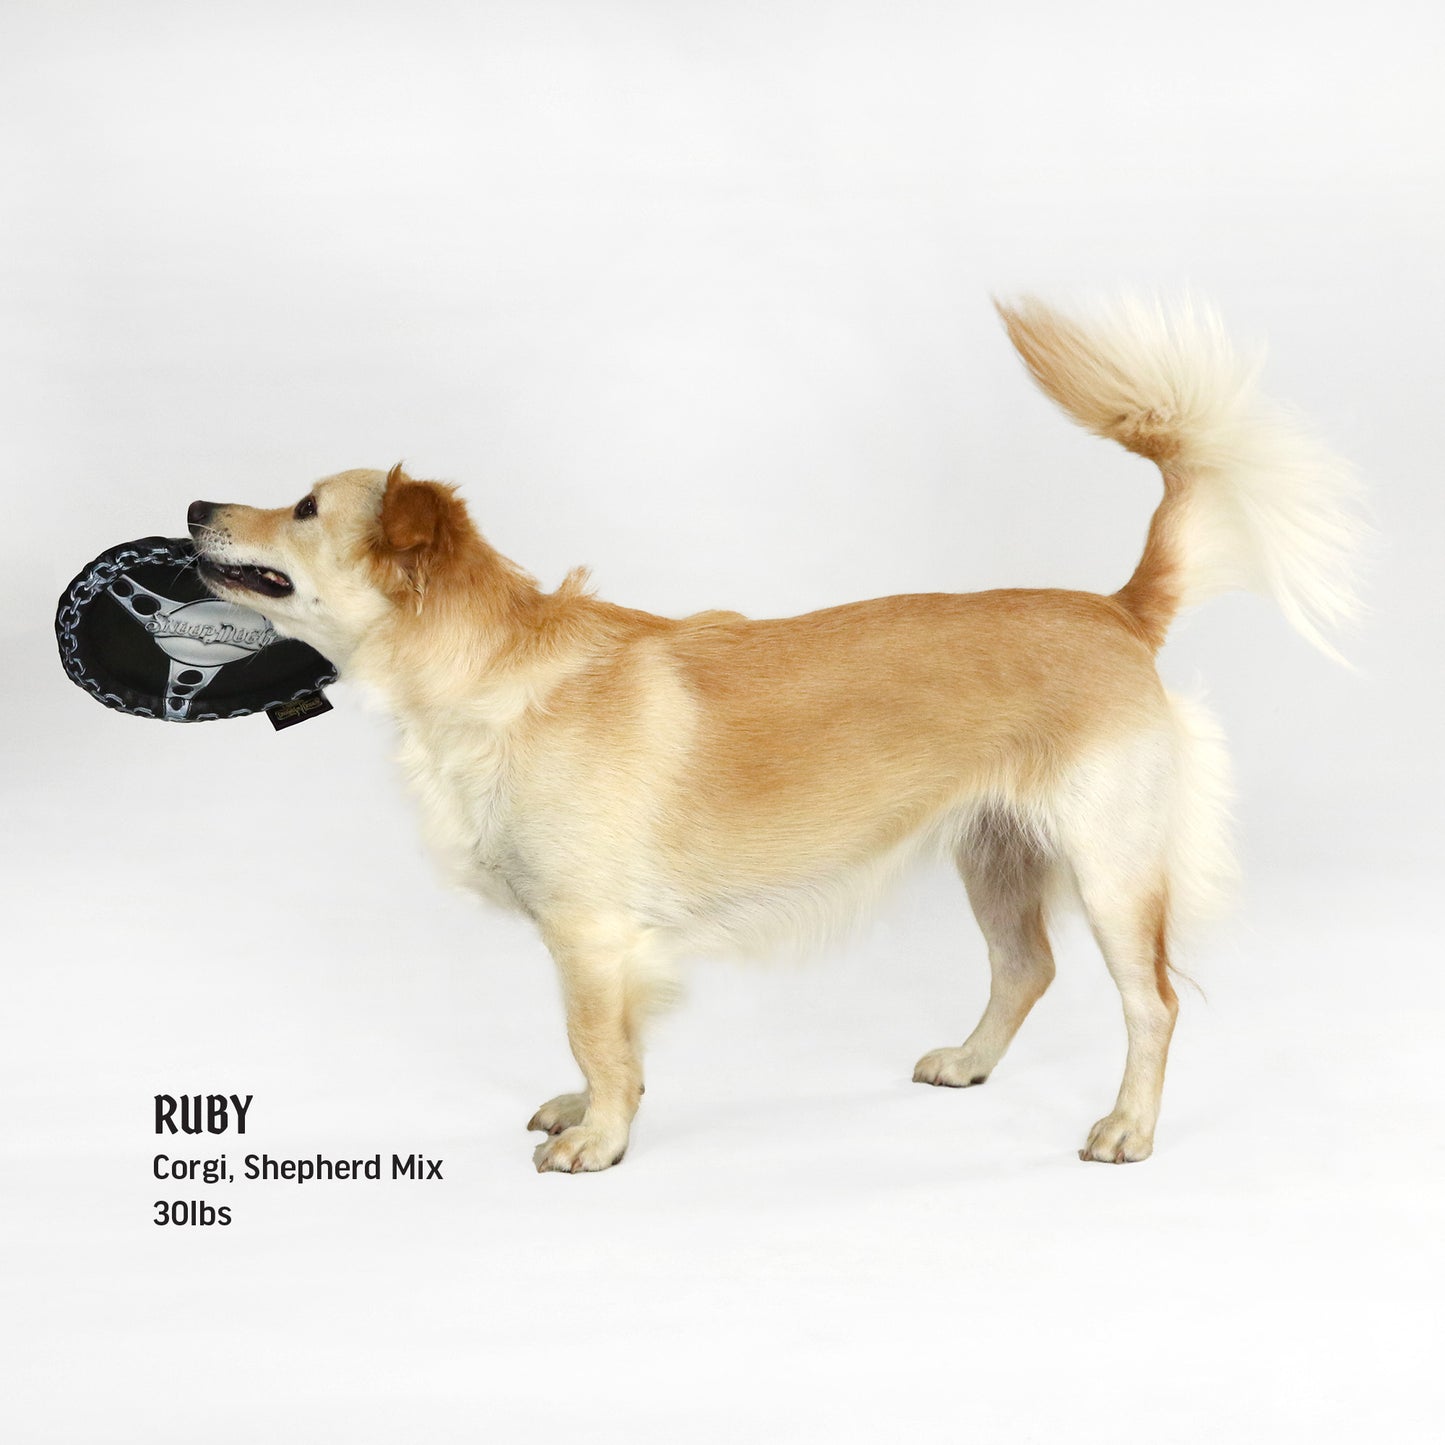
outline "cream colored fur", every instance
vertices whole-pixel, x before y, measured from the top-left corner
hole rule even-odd
[[[549,1132],[535,1156],[539,1170],[600,1170],[622,1158],[641,1093],[645,1021],[673,992],[677,960],[696,951],[758,951],[816,941],[855,915],[920,853],[954,857],[990,949],[991,1000],[972,1036],[921,1058],[914,1078],[958,1087],[986,1080],[1053,974],[1047,913],[1059,897],[1079,899],[1121,992],[1130,1045],[1116,1107],[1091,1130],[1080,1157],[1121,1162],[1150,1154],[1176,1004],[1168,952],[1182,925],[1207,908],[1230,869],[1226,822],[1227,768],[1218,731],[1200,707],[1166,694],[1152,660],[1177,609],[1232,584],[1266,589],[1311,640],[1352,609],[1346,564],[1352,535],[1343,469],[1258,401],[1211,315],[1126,305],[1090,322],[1073,322],[1032,301],[1002,314],[1037,381],[1081,422],[1160,462],[1166,490],[1135,576],[1114,597],[1048,590],[883,598],[789,619],[752,621],[730,612],[667,620],[598,601],[574,577],[550,595],[484,542],[452,489],[393,472],[351,471],[320,481],[299,512],[221,506],[195,531],[204,559],[284,571],[295,591],[272,599],[212,576],[214,590],[243,599],[377,693],[394,715],[430,842],[452,879],[534,918],[562,973],[569,1039],[587,1087],[544,1104],[528,1126]]]

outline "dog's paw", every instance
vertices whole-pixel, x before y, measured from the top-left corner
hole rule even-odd
[[[533,1157],[538,1172],[590,1172],[604,1170],[619,1162],[627,1146],[627,1133],[603,1129],[594,1124],[579,1124],[563,1130],[538,1146]]]
[[[1078,1157],[1082,1160],[1115,1163],[1137,1162],[1148,1158],[1152,1152],[1153,1144],[1152,1130],[1145,1130],[1137,1119],[1117,1111],[1095,1123]]]
[[[988,1078],[992,1065],[965,1047],[940,1048],[924,1055],[916,1064],[913,1074],[913,1081],[932,1085],[959,1088],[983,1084]]]
[[[583,1123],[589,1099],[585,1093],[562,1094],[541,1105],[527,1125],[528,1131],[543,1131],[553,1136]]]

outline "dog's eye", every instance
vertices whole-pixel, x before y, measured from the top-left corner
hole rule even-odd
[[[294,508],[293,515],[298,521],[313,517],[317,514],[317,504],[314,495],[306,495]]]

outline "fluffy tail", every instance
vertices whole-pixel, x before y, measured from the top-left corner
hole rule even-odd
[[[1324,633],[1355,614],[1358,607],[1351,577],[1353,556],[1366,530],[1351,508],[1355,490],[1350,471],[1253,389],[1259,361],[1237,358],[1214,310],[1186,302],[1172,309],[1127,300],[1084,320],[1065,318],[1034,299],[998,307],[1011,339],[1039,386],[1080,424],[1159,464],[1166,494],[1153,517],[1139,566],[1115,598],[1133,614],[1156,650],[1178,611],[1221,592],[1242,587],[1272,596],[1299,632],[1328,656],[1342,660]]]

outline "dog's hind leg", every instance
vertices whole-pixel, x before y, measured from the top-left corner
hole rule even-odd
[[[640,1027],[664,983],[656,960],[651,959],[642,932],[623,922],[575,921],[543,927],[546,939],[559,968],[564,994],[569,1044],[587,1082],[586,1093],[559,1096],[540,1108],[528,1127],[546,1129],[552,1136],[533,1152],[537,1171],[586,1172],[605,1169],[622,1159],[643,1090]]]
[[[1123,1078],[1113,1110],[1092,1127],[1079,1158],[1117,1163],[1144,1160],[1152,1151],[1169,1047],[1179,1005],[1169,977],[1170,875],[1170,801],[1177,791],[1178,758],[1167,734],[1152,734],[1125,742],[1114,757],[1098,759],[1078,773],[1059,821],[1061,837],[1088,921],[1121,996],[1127,1035],[1127,1054]]]
[[[1168,977],[1167,930],[1167,896],[1162,889],[1143,895],[1102,898],[1081,879],[1081,892],[1093,931],[1121,995],[1128,1039],[1125,1072],[1113,1111],[1095,1124],[1079,1154],[1080,1159],[1119,1163],[1140,1161],[1152,1152],[1170,1042],[1178,1010],[1177,997]]]
[[[999,814],[980,821],[956,854],[971,903],[987,943],[991,975],[989,1000],[979,1023],[962,1046],[936,1049],[919,1059],[913,1074],[914,1081],[957,1088],[985,1082],[1031,1009],[1048,987],[1056,972],[1046,930],[1045,901],[1052,861],[1027,831],[1010,818]]]

